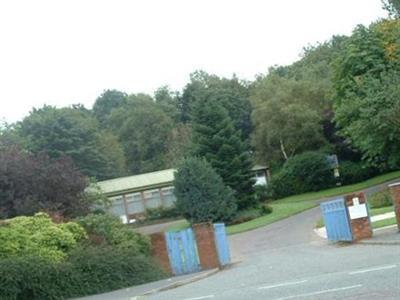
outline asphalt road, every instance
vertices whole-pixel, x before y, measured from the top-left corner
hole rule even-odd
[[[253,300],[282,299],[400,299],[400,245],[365,245],[361,244],[345,245],[331,244],[316,236],[313,230],[316,220],[320,218],[319,207],[259,229],[229,237],[233,259],[238,262],[231,267],[205,279],[184,286],[145,297],[139,299],[164,300],[181,300],[224,299],[228,300],[249,299]]]

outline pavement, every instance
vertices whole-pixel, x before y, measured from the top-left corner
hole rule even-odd
[[[136,300],[143,299],[142,296],[150,295],[159,292],[171,289],[197,281],[205,278],[211,276],[219,271],[218,269],[212,269],[196,273],[172,277],[167,279],[162,280],[127,288],[118,290],[111,292],[84,297],[71,299],[72,300]]]

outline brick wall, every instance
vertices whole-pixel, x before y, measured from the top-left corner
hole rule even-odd
[[[152,255],[156,262],[161,266],[163,270],[169,274],[172,274],[172,272],[169,258],[168,253],[167,246],[164,233],[155,233],[150,235],[151,241],[151,247]]]
[[[201,267],[204,271],[206,269],[219,268],[220,266],[218,257],[217,248],[215,243],[214,232],[214,226],[210,223],[203,223],[199,224],[194,224],[193,229],[195,234],[200,262]]]
[[[358,240],[372,237],[372,230],[370,222],[369,217],[362,217],[364,218],[350,219],[350,222],[352,230],[354,240]],[[355,194],[350,194],[345,196],[345,200],[346,204],[347,207],[352,206],[353,206],[353,198],[358,197],[359,199],[359,203],[362,204],[367,204],[366,198],[364,194],[365,193],[353,193]]]
[[[396,214],[397,223],[399,231],[400,231],[400,182],[399,182],[397,183],[396,183],[389,185],[391,192],[394,205],[395,214]]]

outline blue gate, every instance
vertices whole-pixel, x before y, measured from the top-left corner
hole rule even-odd
[[[214,226],[214,232],[216,245],[220,264],[223,266],[230,263],[230,254],[228,241],[226,233],[225,226],[223,223],[215,223]]]
[[[165,234],[167,245],[168,253],[172,270],[175,275],[185,274],[199,271],[200,267],[199,258],[197,250],[196,242],[192,228],[189,228],[184,230],[176,232],[166,232]]]
[[[332,241],[352,241],[353,239],[349,218],[346,207],[344,198],[339,198],[334,200],[321,203],[320,206],[323,214],[327,235],[328,239]]]

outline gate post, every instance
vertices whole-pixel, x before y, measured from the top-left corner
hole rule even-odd
[[[165,235],[162,231],[158,233],[154,233],[150,235],[151,243],[151,252],[152,256],[159,264],[164,271],[169,274],[172,274],[172,271],[166,242]]]
[[[198,224],[193,224],[193,229],[195,233],[200,263],[202,269],[208,269],[219,268],[220,266],[217,249],[215,241],[214,232],[214,228],[212,223],[202,223]]]
[[[372,237],[372,229],[369,216],[365,194],[362,192],[356,193],[350,194],[345,196],[345,200],[350,219],[350,223],[353,235],[354,240],[358,240]]]
[[[389,187],[391,191],[394,207],[397,223],[398,229],[400,232],[400,182],[398,182],[396,183],[390,184]]]

